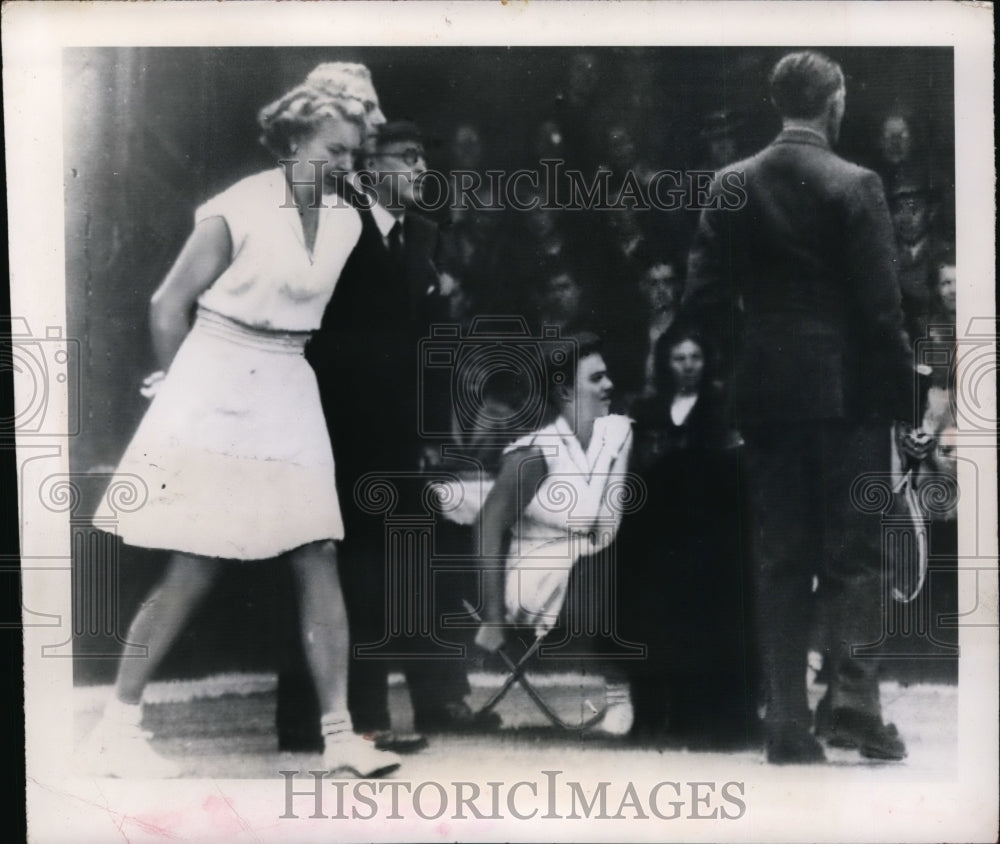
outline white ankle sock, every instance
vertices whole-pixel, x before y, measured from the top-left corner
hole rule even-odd
[[[325,744],[344,740],[354,736],[350,714],[346,711],[336,711],[323,714],[320,720],[321,731]]]
[[[129,728],[139,728],[142,718],[142,703],[130,704],[122,701],[114,695],[105,708],[104,717],[111,723],[117,726]]]
[[[630,703],[629,689],[628,684],[618,683],[612,683],[608,682],[606,686],[605,697],[606,702],[609,707],[618,704],[626,704]]]

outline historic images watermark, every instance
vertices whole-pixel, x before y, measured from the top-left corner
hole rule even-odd
[[[470,781],[337,780],[327,778],[328,771],[281,770],[284,786],[282,819],[381,820],[401,820],[415,816],[425,820],[450,819],[505,820],[642,820],[646,821],[697,820],[740,820],[748,814],[744,781],[661,780],[650,787],[629,781],[587,783],[564,779],[562,770],[542,770],[537,778],[508,782],[496,780],[481,784]]]
[[[418,211],[435,214],[444,210],[477,211],[585,210],[590,211],[699,211],[710,208],[734,211],[746,206],[745,174],[738,170],[723,171],[716,182],[714,171],[666,169],[640,174],[630,169],[620,176],[605,168],[591,174],[569,167],[560,159],[540,159],[538,169],[494,170],[477,171],[457,169],[447,172],[431,169],[416,172],[361,170],[352,174],[326,171],[322,160],[310,161],[314,178],[307,180],[294,179],[294,159],[278,162],[286,169],[287,192],[284,207],[296,206],[292,186],[315,186],[312,208],[349,206],[369,211],[378,201],[391,211],[405,209],[402,184],[412,181],[412,203]],[[379,200],[375,187],[387,183],[388,199]],[[347,180],[354,190],[337,190],[338,181]]]

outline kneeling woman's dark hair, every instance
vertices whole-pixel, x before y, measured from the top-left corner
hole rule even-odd
[[[588,356],[602,351],[602,342],[599,336],[589,331],[579,331],[558,339],[541,341],[548,369],[547,376],[549,378],[546,411],[544,417],[544,424],[548,424],[555,420],[562,411],[564,390],[575,388],[578,363]]]

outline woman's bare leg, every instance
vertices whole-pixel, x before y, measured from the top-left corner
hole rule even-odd
[[[336,551],[332,542],[316,542],[299,548],[289,554],[298,590],[300,627],[307,659],[316,687],[322,713],[347,711],[347,678],[349,647],[347,615],[337,568]]]
[[[376,750],[372,742],[355,735],[347,707],[347,681],[349,642],[347,615],[336,563],[336,551],[332,542],[317,542],[298,548],[289,555],[295,575],[299,596],[300,623],[306,655],[317,690],[322,713],[321,728],[324,739],[324,763],[334,772],[346,772],[364,778],[383,776],[399,767],[399,758],[391,752]]]
[[[164,577],[144,601],[129,628],[126,641],[148,648],[147,657],[123,658],[120,663],[116,685],[116,697],[125,704],[139,704],[143,690],[177,638],[191,614],[215,583],[222,566],[221,560],[174,553]]]
[[[215,582],[221,567],[221,560],[174,553],[163,578],[142,604],[128,631],[128,641],[147,648],[146,657],[122,658],[119,664],[115,694],[106,706],[102,717],[82,748],[88,769],[93,773],[112,776],[174,777],[182,773],[182,767],[175,761],[160,755],[148,742],[148,736],[141,729],[142,710],[141,701],[144,689],[195,609]]]

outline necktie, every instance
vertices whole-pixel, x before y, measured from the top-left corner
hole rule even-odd
[[[388,245],[389,253],[394,265],[398,268],[402,267],[404,262],[403,258],[402,225],[401,221],[396,221],[393,225],[388,234]]]

